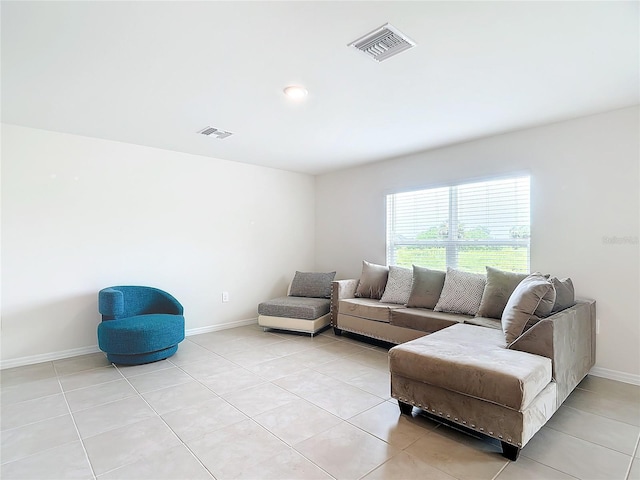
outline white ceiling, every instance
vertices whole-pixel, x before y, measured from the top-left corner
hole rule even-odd
[[[314,174],[522,128],[639,104],[639,2],[454,2],[326,2],[1,2],[2,122],[184,152]],[[380,64],[346,44],[388,22],[413,39],[418,46]],[[288,84],[303,84],[310,92],[304,103],[293,103],[281,91]],[[208,124],[235,134],[224,140],[195,134]]]

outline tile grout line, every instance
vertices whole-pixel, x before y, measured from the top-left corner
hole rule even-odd
[[[630,460],[624,479],[631,480],[629,476],[630,476],[631,470],[634,462],[636,458],[636,455],[638,452],[639,447],[640,443],[640,435],[639,433],[638,438],[636,441],[635,447]]]
[[[322,467],[316,463],[311,459],[305,456],[303,453],[296,449],[294,445],[289,445],[285,440],[281,438],[273,432],[272,432],[253,418],[249,416],[240,410],[232,404],[225,398],[214,391],[205,384],[201,382],[196,378],[192,376],[187,372],[181,368],[183,366],[173,363],[169,358],[168,361],[174,365],[174,366],[193,378],[197,382],[207,388],[232,407],[236,409],[242,413],[249,420],[258,427],[270,435],[276,438],[291,449],[293,451],[331,477],[336,478]],[[268,380],[263,377],[260,377],[264,380],[264,384],[269,384],[281,388],[290,393],[296,396],[300,400],[304,401],[326,412],[339,418],[344,422],[354,427],[375,438],[379,438],[369,433],[350,423],[347,419],[343,419],[322,407],[317,405],[305,398],[300,396],[296,393],[289,390],[274,383],[274,381]],[[224,359],[243,369],[248,371],[252,373],[249,369],[242,365],[240,365],[227,358],[222,354],[216,354],[221,356]],[[319,372],[311,367],[308,367],[317,372],[329,378],[333,378],[335,381],[341,381],[339,380]],[[385,399],[380,399],[381,401],[379,405],[385,402]],[[315,346],[310,349],[316,349],[320,346]],[[337,358],[336,360],[348,357],[347,356]],[[287,356],[286,354],[285,356],[277,358],[283,358]],[[190,449],[188,450],[195,456]],[[342,382],[348,385],[346,382]],[[375,408],[373,406],[369,408]],[[385,440],[380,439],[381,441]]]
[[[605,415],[601,413],[596,413],[592,411],[582,409],[576,406],[569,405],[563,402],[561,406],[570,408],[606,419],[611,420],[638,428],[640,428],[640,425],[638,425]],[[597,396],[602,396],[602,393],[592,390],[587,390],[583,388],[577,387],[573,391],[578,390]]]
[[[212,472],[208,469],[189,447],[176,433],[164,419],[151,405],[138,390],[134,387],[115,364],[113,364],[123,378],[136,392],[138,396],[154,413],[171,432],[175,437],[188,451],[193,457],[209,475],[211,475],[212,479],[216,479]],[[136,463],[137,459],[136,461],[122,465],[109,471],[113,471],[126,466]],[[184,373],[190,376],[188,373],[180,369]]]
[[[87,452],[84,441],[80,433],[74,416],[68,401],[59,376],[54,362],[54,369],[56,372],[56,377],[60,388],[62,392],[64,401],[66,405],[75,430],[83,450],[84,455],[91,470],[93,480],[96,480],[97,476],[92,463]]]

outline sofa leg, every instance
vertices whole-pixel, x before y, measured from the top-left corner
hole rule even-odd
[[[341,336],[342,334],[342,330],[336,327],[333,327],[334,333],[337,336]]]
[[[411,415],[413,410],[413,406],[410,404],[398,400],[398,403],[401,413],[407,415]]]
[[[501,441],[503,453],[503,457],[515,462],[518,458],[521,449],[516,446],[507,443],[503,441],[502,443]]]

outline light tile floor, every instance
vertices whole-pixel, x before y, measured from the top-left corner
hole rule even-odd
[[[385,349],[327,331],[315,338],[265,331],[255,325],[188,337],[170,359],[142,366],[118,367],[109,364],[101,353],[1,371],[1,479],[8,479],[275,479],[498,479],[640,479],[640,387],[591,376],[585,379],[543,429],[529,442],[516,463],[504,460],[498,443],[468,435],[423,417],[415,408],[412,417],[401,416],[396,403],[390,398],[387,353]]]

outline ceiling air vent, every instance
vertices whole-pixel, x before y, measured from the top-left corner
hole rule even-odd
[[[417,44],[391,25],[387,23],[375,30],[348,45],[354,47],[368,55],[376,61],[381,62],[397,54],[415,46]]]
[[[233,133],[208,126],[203,129],[197,132],[197,133],[208,136],[214,135],[213,136],[219,139],[223,139],[228,137],[232,135]]]

